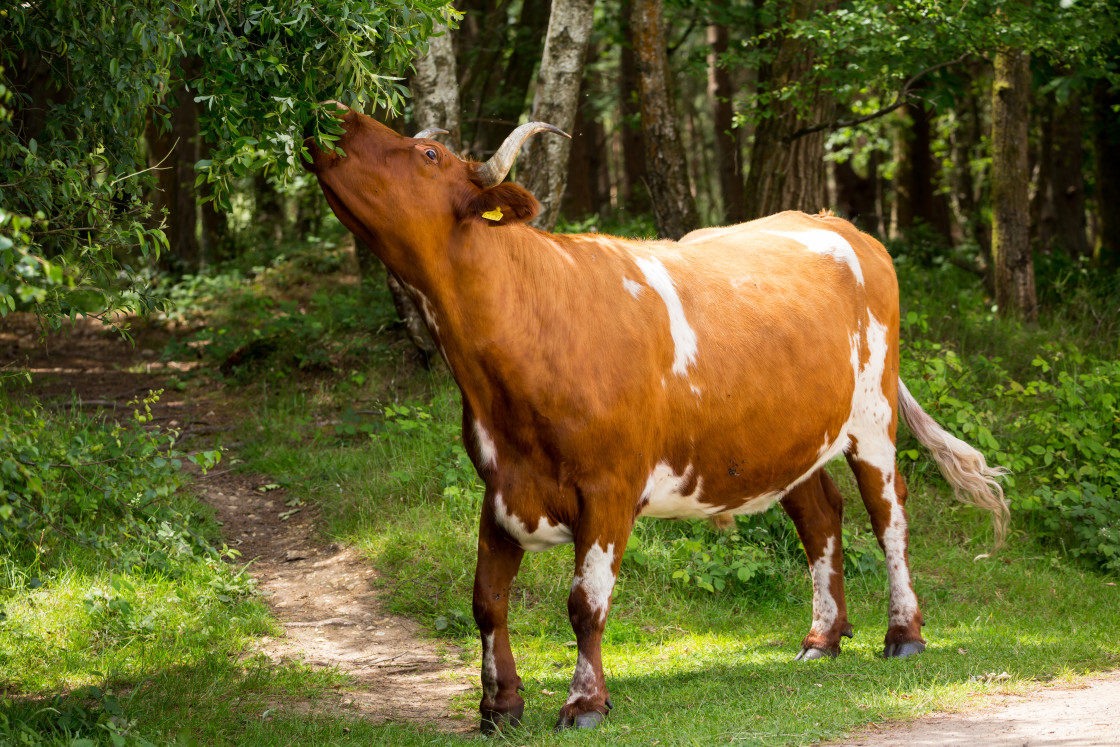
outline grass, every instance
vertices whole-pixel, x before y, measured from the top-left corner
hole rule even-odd
[[[810,622],[811,585],[789,521],[777,513],[739,522],[740,532],[766,551],[763,571],[714,595],[672,577],[693,562],[687,543],[713,548],[720,538],[701,524],[641,519],[623,565],[604,642],[604,664],[616,709],[603,727],[590,733],[552,733],[576,658],[565,606],[573,565],[571,546],[526,556],[511,605],[512,638],[527,702],[525,724],[493,739],[495,744],[805,744],[844,736],[861,727],[966,705],[980,693],[1014,691],[1118,667],[1120,648],[1110,621],[1120,619],[1116,577],[1077,560],[1017,516],[1010,544],[993,559],[974,561],[992,542],[987,518],[954,502],[924,455],[909,468],[913,571],[930,647],[923,655],[900,661],[880,658],[886,623],[886,572],[857,547],[868,544],[868,524],[846,467],[830,469],[849,502],[845,521],[860,569],[847,573],[848,609],[857,634],[836,661],[792,662]],[[245,404],[238,433],[243,469],[262,474],[322,507],[326,537],[357,546],[379,568],[390,609],[418,620],[434,635],[461,647],[463,658],[478,669],[478,646],[470,611],[480,490],[458,442],[458,393],[446,373],[421,371],[385,321],[393,316],[382,289],[365,292],[281,266],[269,271],[300,291],[299,312],[276,317],[276,287],[242,291],[243,282],[216,284],[229,305],[206,308],[207,329],[226,330],[211,350],[222,357],[238,347],[232,317],[268,317],[289,358],[261,358],[226,378],[231,398]],[[0,742],[17,738],[19,721],[38,729],[35,744],[71,744],[58,711],[74,710],[70,724],[99,744],[115,744],[107,724],[131,743],[229,745],[462,744],[478,738],[438,734],[420,725],[368,723],[338,706],[335,689],[348,683],[340,672],[274,664],[253,652],[253,639],[278,629],[259,598],[223,594],[212,569],[191,566],[178,577],[115,571],[80,553],[57,563],[36,589],[25,576],[3,584],[6,619],[0,626],[0,675],[5,683]],[[1066,312],[1053,328],[1027,329],[952,309],[983,306],[977,291],[943,292],[964,282],[901,266],[906,305],[927,315],[929,339],[954,342],[962,356],[1001,357],[1010,371],[1030,371],[1031,345],[1060,332],[1104,354],[1116,341],[1092,337],[1093,321]],[[477,687],[452,705],[473,721],[481,692]],[[331,322],[332,304],[343,310],[344,323]],[[314,356],[296,349],[323,342]]]

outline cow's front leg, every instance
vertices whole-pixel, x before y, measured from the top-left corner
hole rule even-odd
[[[606,685],[602,665],[601,644],[614,587],[623,554],[632,526],[632,519],[582,516],[575,538],[575,573],[568,601],[569,618],[577,640],[578,656],[566,704],[561,708],[556,728],[592,728],[600,724],[612,706]]]
[[[842,532],[843,499],[828,474],[822,469],[794,488],[782,500],[782,505],[793,521],[808,558],[813,584],[813,619],[809,634],[805,636],[797,660],[809,660],[837,656],[840,652],[841,636],[852,637],[852,627],[848,620],[845,599],[843,569]]]
[[[495,522],[492,511],[484,508],[481,518],[473,601],[473,614],[482,639],[482,659],[481,676],[483,696],[480,706],[482,734],[494,733],[504,719],[514,726],[519,724],[523,714],[524,702],[518,691],[523,688],[517,672],[510,644],[508,628],[508,601],[511,584],[517,573],[524,554],[523,549],[513,542]]]

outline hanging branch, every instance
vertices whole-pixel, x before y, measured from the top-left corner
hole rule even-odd
[[[894,101],[889,105],[874,112],[854,119],[842,121],[836,120],[800,129],[785,137],[784,141],[788,143],[807,135],[824,130],[832,130],[857,125],[883,116],[905,105],[911,97],[911,89],[916,82],[926,75],[937,70],[963,62],[970,54],[966,53],[955,60],[942,62],[927,68],[917,73],[907,80],[897,94]]]

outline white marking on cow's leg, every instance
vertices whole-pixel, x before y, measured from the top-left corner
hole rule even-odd
[[[484,696],[488,701],[492,701],[497,697],[498,689],[497,668],[493,650],[494,646],[494,632],[482,635],[482,658],[481,677]]]
[[[672,279],[665,267],[657,258],[635,258],[636,263],[645,276],[648,283],[661,297],[666,306],[670,322],[670,330],[674,345],[674,353],[673,372],[683,376],[687,374],[688,366],[694,364],[698,349],[697,335],[686,319],[683,306]]]
[[[488,432],[478,419],[474,419],[474,430],[483,466],[493,470],[497,465],[497,451],[495,443]]]
[[[589,610],[598,615],[601,624],[605,619],[609,608],[610,598],[616,580],[613,569],[614,557],[614,543],[609,543],[604,551],[598,543],[592,545],[586,554],[578,575],[574,577],[572,584],[573,591],[578,587],[583,590]]]
[[[565,704],[570,705],[581,699],[593,696],[597,691],[597,679],[594,667],[581,652],[578,656],[569,691],[569,697]]]
[[[905,488],[896,472],[896,448],[892,432],[895,410],[884,389],[897,381],[897,375],[887,372],[888,358],[891,354],[886,327],[869,312],[863,333],[868,355],[867,363],[861,367],[860,334],[853,335],[851,355],[855,381],[851,414],[846,427],[856,448],[849,457],[860,487],[860,491],[885,555],[890,591],[889,623],[887,649],[898,643],[920,643],[921,616],[917,599],[912,587],[907,555],[908,529],[904,506]]]
[[[625,289],[628,292],[636,299],[639,297],[644,288],[641,284],[624,277],[622,282]]]
[[[890,506],[890,519],[882,534],[883,548],[887,567],[890,594],[889,621],[890,626],[911,627],[915,618],[919,613],[918,601],[913,590],[908,563],[908,524],[904,509],[896,492],[894,470],[888,473],[883,473],[883,501]]]
[[[789,232],[768,230],[764,232],[792,239],[802,244],[811,252],[832,257],[848,266],[859,285],[865,284],[861,266],[853,248],[844,238],[834,231],[816,229],[807,231]]]
[[[811,570],[813,586],[813,619],[810,632],[816,635],[825,636],[831,631],[836,622],[838,614],[838,605],[832,593],[832,577],[835,572],[833,567],[836,548],[836,536],[830,536],[819,558],[813,562]]]

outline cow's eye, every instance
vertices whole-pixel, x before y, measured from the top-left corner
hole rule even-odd
[[[424,155],[430,160],[434,161],[437,160],[437,152],[433,149],[429,148],[424,151]]]

